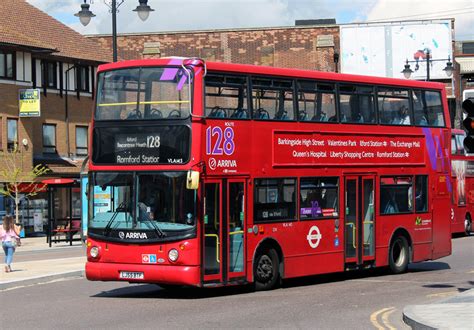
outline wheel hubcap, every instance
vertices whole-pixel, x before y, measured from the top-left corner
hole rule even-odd
[[[257,275],[260,280],[267,281],[272,278],[273,272],[273,268],[272,261],[269,256],[265,255],[263,255],[260,259],[258,264],[257,267]]]
[[[403,265],[403,264],[405,261],[405,249],[402,243],[399,240],[395,242],[395,243],[393,251],[393,259],[396,265],[399,266]]]

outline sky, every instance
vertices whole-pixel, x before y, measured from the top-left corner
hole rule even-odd
[[[335,18],[338,24],[387,21],[455,18],[455,40],[474,40],[474,0],[281,0],[148,0],[148,5],[155,10],[144,23],[133,10],[138,4],[139,0],[116,0],[120,5],[117,20],[117,33],[182,31],[197,30],[293,26],[298,19],[316,19]],[[90,10],[96,15],[87,26],[83,27],[75,16],[84,0],[27,0],[28,2],[84,35],[97,34],[110,34],[112,23],[110,10],[106,3],[110,4],[112,0],[86,0],[90,4]]]

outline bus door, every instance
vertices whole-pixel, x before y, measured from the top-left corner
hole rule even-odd
[[[360,265],[375,259],[375,225],[374,202],[374,190],[375,176],[361,175],[359,176],[345,176],[345,214],[344,218],[345,238],[345,264]]]
[[[209,180],[204,183],[204,212],[203,255],[204,283],[226,283],[230,281],[244,278],[245,274],[244,270],[245,262],[245,212],[246,214],[245,203],[246,187],[244,179],[222,179],[220,180]]]

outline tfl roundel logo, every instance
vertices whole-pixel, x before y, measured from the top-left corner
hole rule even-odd
[[[316,226],[312,226],[309,231],[307,237],[308,242],[311,248],[315,249],[316,248],[317,248],[322,238],[322,236],[318,227]]]
[[[209,157],[208,163],[209,167],[211,170],[215,170],[217,165],[217,163],[216,159],[211,157],[210,159]]]

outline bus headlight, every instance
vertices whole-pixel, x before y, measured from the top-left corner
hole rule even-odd
[[[91,257],[93,258],[97,258],[99,255],[99,248],[97,246],[93,246],[92,248],[91,246],[90,253],[89,251]]]
[[[178,260],[179,254],[178,250],[174,249],[171,249],[168,254],[168,257],[171,262],[176,262]]]

